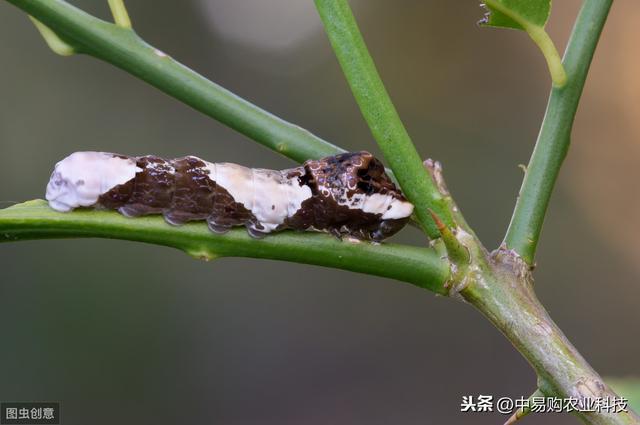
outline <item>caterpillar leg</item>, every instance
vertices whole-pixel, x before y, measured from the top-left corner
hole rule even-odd
[[[261,230],[257,229],[255,224],[253,223],[249,223],[245,226],[246,228],[248,233],[252,238],[257,239],[261,239],[265,237],[268,233]]]
[[[168,224],[175,226],[179,226],[185,224],[188,220],[180,214],[179,213],[177,214],[173,211],[170,211],[163,213],[163,217]]]
[[[218,234],[222,234],[226,233],[231,229],[231,225],[218,223],[213,218],[209,217],[208,219],[207,217],[207,224],[209,229],[214,233]]]
[[[157,213],[158,211],[156,209],[148,207],[144,205],[136,204],[128,204],[118,208],[117,211],[121,214],[127,217],[133,218],[138,217],[149,214]]]
[[[334,236],[339,240],[342,241],[343,237],[343,233],[341,233],[340,229],[335,227],[333,227],[328,229],[328,233],[329,233]]]

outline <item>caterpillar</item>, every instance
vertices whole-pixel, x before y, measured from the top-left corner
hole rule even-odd
[[[166,160],[152,155],[136,157],[103,152],[75,152],[56,164],[46,190],[46,199],[54,210],[65,212],[81,207],[116,210],[125,216],[134,217],[151,214],[162,214],[167,222],[173,225],[180,225],[192,220],[206,220],[210,230],[216,233],[224,233],[234,226],[244,225],[251,237],[260,238],[269,233],[286,229],[328,232],[340,238],[344,236],[378,242],[396,233],[408,222],[414,207],[403,195],[386,173],[383,164],[370,153],[363,151],[342,154],[305,162],[300,166],[282,171],[250,168],[231,163],[211,163],[194,156]]]

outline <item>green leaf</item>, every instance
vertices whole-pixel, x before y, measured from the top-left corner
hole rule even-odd
[[[549,17],[551,8],[551,0],[494,0],[492,1],[486,1],[484,4],[488,11],[480,25],[495,27],[512,28],[526,31],[521,22],[528,22],[532,25],[544,27]]]
[[[549,17],[551,6],[551,0],[485,0],[482,4],[488,11],[483,20],[478,23],[482,26],[517,29],[526,31],[544,55],[553,83],[557,87],[563,87],[567,81],[567,76],[558,51],[544,28]]]

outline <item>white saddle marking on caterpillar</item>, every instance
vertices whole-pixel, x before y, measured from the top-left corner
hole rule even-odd
[[[359,209],[366,213],[377,214],[381,214],[381,219],[398,219],[407,217],[411,215],[414,207],[412,203],[400,200],[389,194],[380,194],[376,193],[368,195],[361,193],[354,194],[350,197],[346,197],[346,189],[342,195],[336,199],[338,204],[346,206],[350,209]]]
[[[57,163],[47,186],[46,198],[53,209],[63,212],[67,212],[77,207],[94,205],[100,196],[116,186],[123,184],[134,178],[136,173],[142,170],[137,167],[134,159],[126,159],[102,152],[75,152]]]
[[[311,190],[307,185],[299,186],[297,178],[287,179],[278,171],[259,169],[253,169],[231,163],[207,163],[206,167],[209,171],[210,178],[227,191],[236,201],[252,212],[264,229],[256,229],[267,234],[285,222],[286,218],[291,216],[300,209],[302,202],[312,196]]]

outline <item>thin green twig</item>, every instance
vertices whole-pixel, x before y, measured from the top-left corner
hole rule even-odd
[[[446,294],[445,283],[449,276],[449,266],[433,249],[392,244],[355,243],[338,240],[330,234],[283,232],[257,240],[250,238],[244,229],[235,229],[224,235],[218,235],[209,231],[204,223],[193,223],[178,227],[170,226],[159,215],[130,219],[111,211],[76,210],[70,213],[60,213],[53,210],[43,200],[34,200],[0,210],[0,243],[23,240],[59,238],[110,238],[150,243],[177,248],[197,258],[211,260],[222,257],[243,257],[272,259],[318,265],[391,278],[411,283],[441,294]]]
[[[546,31],[543,25],[537,25],[526,19],[515,11],[498,0],[484,0],[485,4],[507,16],[521,26],[524,31],[528,34],[541,51],[547,63],[550,74],[554,85],[558,87],[564,86],[567,80],[567,76],[556,47]]]
[[[181,64],[161,51],[149,45],[131,29],[98,19],[62,0],[7,0],[41,22],[57,34],[59,38],[76,49],[77,53],[85,53],[110,63],[132,74],[199,111],[217,120],[256,141],[298,162],[336,154],[344,150],[312,134],[303,128],[283,120],[241,98]],[[123,19],[120,15],[119,22],[123,24]]]
[[[132,28],[132,24],[123,0],[107,0],[113,16],[115,24],[121,27],[126,28]]]
[[[336,55],[362,113],[389,166],[393,171],[405,194],[416,207],[415,214],[426,233],[433,239],[441,236],[429,212],[430,208],[444,221],[450,225],[453,221],[442,195],[424,167],[420,156],[410,138],[379,76],[374,63],[368,51],[351,10],[346,0],[315,0],[316,6]]]
[[[574,27],[564,58],[564,64],[568,77],[568,83],[563,88],[553,87],[546,112],[536,144],[528,166],[511,222],[504,241],[507,248],[515,250],[530,265],[534,264],[535,254],[548,204],[563,161],[569,148],[571,131],[580,98],[595,49],[613,0],[585,0]]]

